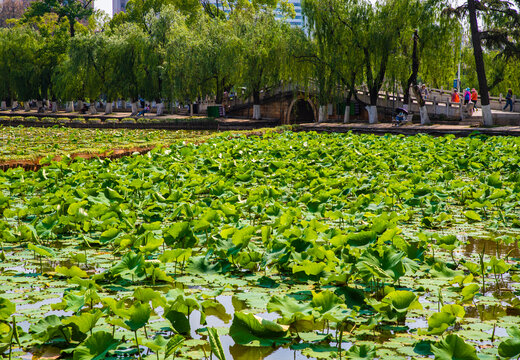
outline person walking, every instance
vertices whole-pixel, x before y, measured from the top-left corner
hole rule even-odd
[[[451,100],[452,103],[459,103],[460,101],[460,97],[456,88],[454,88],[452,93]]]
[[[464,94],[464,105],[466,105],[470,102],[471,98],[471,93],[469,88],[466,88]]]
[[[424,101],[425,100],[428,98],[429,94],[429,93],[428,89],[427,89],[425,84],[423,84],[421,88],[420,92]]]
[[[510,88],[506,96],[506,104],[503,109],[504,110],[506,110],[507,107],[510,106],[510,112],[514,111],[513,110],[513,102],[512,97],[513,93],[511,88]]]
[[[476,111],[478,110],[477,107],[478,94],[475,88],[474,87],[471,91],[471,101],[473,102],[474,106],[474,110]]]

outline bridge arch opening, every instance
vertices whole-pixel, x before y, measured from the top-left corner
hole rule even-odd
[[[289,124],[308,123],[316,121],[315,114],[315,110],[313,105],[310,101],[306,99],[299,98],[293,100],[290,105],[288,110],[287,117],[287,123]]]

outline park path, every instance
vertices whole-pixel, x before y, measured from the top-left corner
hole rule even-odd
[[[308,123],[295,126],[295,130],[302,131],[333,132],[345,133],[350,131],[356,133],[391,134],[413,135],[422,133],[437,136],[447,135],[452,134],[459,137],[468,136],[477,132],[483,134],[498,136],[520,136],[520,126],[499,126],[487,128],[469,125],[456,125],[440,124],[430,125],[408,124],[398,127],[388,123],[371,124],[363,123],[339,124],[341,123]]]

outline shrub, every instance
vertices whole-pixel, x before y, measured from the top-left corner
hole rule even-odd
[[[101,120],[98,118],[89,118],[85,121],[88,123],[93,124],[97,124],[101,123]]]
[[[10,120],[17,121],[24,121],[24,117],[22,116],[15,116]]]
[[[55,122],[55,118],[51,117],[43,117],[41,120],[44,122]]]
[[[38,121],[38,118],[34,116],[29,116],[25,118],[25,121]]]
[[[80,117],[77,117],[71,120],[73,121],[70,122],[77,123],[85,123],[85,119]]]
[[[108,118],[110,119],[106,119],[105,122],[105,123],[110,124],[115,124],[119,123],[119,119],[113,118]]]
[[[70,118],[64,117],[59,117],[61,118],[57,118],[57,122],[64,123],[69,123],[71,121]]]
[[[10,117],[6,116],[0,116],[0,121],[9,121],[10,119]]]
[[[125,118],[121,120],[121,123],[130,123],[128,124],[133,123],[131,124],[136,123],[136,120],[132,118]]]

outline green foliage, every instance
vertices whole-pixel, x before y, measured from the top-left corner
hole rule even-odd
[[[464,342],[459,336],[451,334],[444,339],[435,344],[433,344],[431,350],[435,356],[435,359],[442,360],[452,360],[456,359],[467,360],[477,360],[478,358],[474,347]]]

